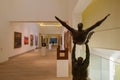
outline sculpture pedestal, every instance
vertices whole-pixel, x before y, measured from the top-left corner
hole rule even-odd
[[[68,77],[69,73],[68,75],[69,71],[68,72],[69,68],[69,65],[68,62],[69,64],[68,59],[68,49],[66,47],[65,50],[60,50],[60,46],[58,46],[57,51],[57,77]]]
[[[57,60],[57,77],[68,77],[69,73],[68,75],[69,72],[68,69],[69,71],[68,60]]]

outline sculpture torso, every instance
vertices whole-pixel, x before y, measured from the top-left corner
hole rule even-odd
[[[79,32],[79,31],[76,30],[76,32],[75,30],[73,34],[72,32],[73,42],[73,43],[80,44],[80,45],[85,43],[87,35],[89,34],[84,31]]]

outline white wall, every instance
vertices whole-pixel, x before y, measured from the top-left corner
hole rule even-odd
[[[39,29],[41,34],[62,34],[62,27],[56,26],[40,26]]]
[[[69,14],[68,12],[69,16],[68,20],[69,22],[69,26],[70,24],[73,28],[74,26],[73,25],[73,21],[74,17],[73,19],[74,15],[74,10],[79,0],[69,0],[69,6],[68,10]]]
[[[87,8],[83,13],[83,22],[85,27],[89,27],[95,23],[96,21],[100,20],[106,16],[106,15],[110,13],[111,15],[107,18],[108,19],[104,21],[103,24],[101,24],[96,30],[96,32],[93,36],[90,41],[91,42],[91,46],[94,47],[102,48],[115,49],[120,50],[120,36],[119,38],[120,30],[120,26],[119,28],[120,22],[119,23],[120,19],[120,15],[119,17],[120,12],[119,5],[120,1],[118,0],[114,1],[116,0],[93,0],[93,1]],[[102,31],[99,31],[100,30]]]
[[[35,23],[21,23],[17,22],[19,23],[14,22],[12,23],[11,24],[11,33],[9,38],[11,41],[11,45],[10,49],[11,51],[10,56],[14,56],[28,51],[36,48],[35,41],[35,35],[39,36],[39,25],[38,25]],[[18,48],[14,48],[14,32],[18,32],[22,33],[22,47]],[[33,36],[33,46],[30,46],[30,34],[34,35]],[[28,41],[29,41],[28,45],[25,45],[24,42],[24,37],[28,37]]]
[[[9,46],[9,42],[8,35],[9,37],[8,33],[9,34],[8,32],[10,28],[9,27],[8,18],[8,14],[7,14],[9,11],[9,7],[8,9],[9,6],[6,0],[1,0],[0,3],[0,62],[2,62],[8,59]]]
[[[56,21],[54,17],[54,16],[58,16],[65,20],[66,21],[67,21],[68,15],[68,1],[70,0],[33,0],[35,1],[31,0],[0,0],[0,62],[6,61],[7,60],[9,56],[13,56],[11,55],[13,51],[10,49],[13,48],[11,44],[11,40],[9,40],[10,36],[12,38],[11,34],[11,30],[12,30],[10,26],[10,22],[8,21]],[[15,55],[14,52],[13,55]]]

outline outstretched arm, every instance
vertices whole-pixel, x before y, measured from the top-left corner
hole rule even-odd
[[[76,62],[75,53],[76,48],[76,44],[75,42],[72,50],[72,63]]]
[[[100,25],[101,25],[102,22],[105,21],[108,16],[110,16],[110,14],[109,14],[106,16],[101,20],[97,22],[92,26],[86,29],[87,32],[89,32],[94,29]]]
[[[67,23],[61,20],[57,17],[55,16],[56,19],[65,27],[70,31],[73,32],[75,30],[72,28],[67,24],[65,24]]]
[[[86,57],[84,61],[84,69],[85,69],[89,66],[90,54],[88,43],[88,40],[85,44],[86,48]]]

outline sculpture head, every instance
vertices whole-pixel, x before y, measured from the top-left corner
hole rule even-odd
[[[82,57],[78,57],[78,65],[81,65],[83,62],[83,58]]]
[[[83,28],[83,23],[79,23],[78,26],[78,31],[81,31]]]

